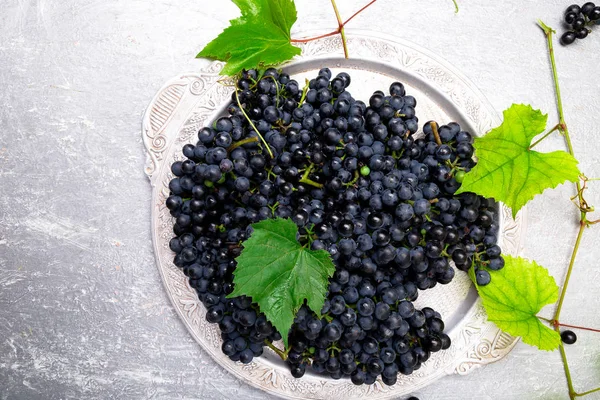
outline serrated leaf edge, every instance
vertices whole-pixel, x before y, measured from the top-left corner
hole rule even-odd
[[[544,351],[553,351],[559,348],[561,340],[558,332],[544,325],[537,315],[527,315],[526,321],[534,317],[540,330],[540,337],[542,336],[542,332],[546,332],[555,343],[551,346],[544,346],[543,342],[539,345],[525,336],[520,336],[512,333],[508,324],[513,324],[525,321],[525,319],[521,320],[513,320],[509,321],[492,318],[489,317],[488,308],[494,308],[487,299],[480,295],[483,306],[488,316],[488,320],[494,323],[504,332],[520,337],[525,343]],[[533,266],[543,269],[547,275],[553,282],[556,290],[538,310],[534,312],[537,313],[547,305],[555,303],[558,298],[558,286],[554,277],[549,273],[548,269],[540,265],[534,260],[530,260],[520,257],[513,257],[505,254],[505,258],[509,258],[518,259],[533,264]],[[470,268],[467,273],[473,282],[476,289],[479,294],[479,286],[476,282],[474,270]],[[497,302],[508,308],[512,308],[517,312],[526,314],[527,313],[502,302]],[[493,276],[490,284],[493,284]]]

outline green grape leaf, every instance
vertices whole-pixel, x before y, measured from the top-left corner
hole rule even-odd
[[[234,75],[243,69],[249,69],[263,66],[279,64],[292,58],[300,53],[300,49],[291,44],[291,28],[297,18],[295,3],[291,0],[234,0],[235,4],[239,7],[242,15],[238,18],[230,21],[230,25],[216,38],[205,46],[197,56],[209,58],[227,62],[221,73],[225,75]]]
[[[304,248],[296,239],[298,228],[290,219],[277,218],[261,221],[252,225],[254,232],[243,244],[243,250],[236,260],[237,266],[234,275],[234,290],[228,297],[244,295],[251,297],[258,305],[267,318],[281,334],[286,348],[288,344],[288,335],[296,313],[306,300],[309,307],[319,316],[325,300],[329,283],[328,280],[336,270],[328,252],[321,250],[315,251]]]
[[[232,21],[237,21],[241,20],[245,18],[258,16],[262,14],[268,14],[269,10],[268,5],[265,0],[231,0],[237,5],[241,12],[241,17]]]
[[[573,156],[564,151],[556,151],[548,153],[540,153],[529,148],[533,138],[545,130],[547,120],[547,116],[527,105],[514,104],[504,112],[504,122],[498,127],[493,129],[483,137],[474,139],[475,154],[478,159],[477,165],[465,175],[461,186],[456,193],[471,192],[503,202],[511,208],[514,217],[523,206],[537,195],[566,181],[575,181],[579,178],[580,172],[577,166],[578,162]]]
[[[557,332],[542,324],[536,314],[546,305],[556,302],[558,298],[558,287],[553,277],[549,275],[548,270],[536,263],[519,257],[504,255],[505,265],[503,269],[493,272],[491,282],[485,286],[476,286],[490,321],[494,322],[499,328],[514,336],[521,336],[523,342],[537,347],[542,350],[554,350],[559,347],[561,339]]]

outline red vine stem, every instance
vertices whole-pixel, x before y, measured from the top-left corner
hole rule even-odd
[[[549,324],[553,326],[555,328],[559,326],[569,327],[572,328],[591,331],[596,332],[600,332],[600,329],[597,329],[579,326],[561,323],[555,320],[554,320],[539,316],[536,316],[540,319],[545,321]]]
[[[322,35],[305,39],[291,39],[290,42],[293,43],[305,43],[327,37],[333,36],[340,33],[336,30]]]
[[[373,0],[367,4],[360,9],[356,12],[350,17],[345,21],[344,20],[343,25],[345,25],[351,20],[366,9],[367,8],[377,1],[378,0]]]
[[[565,327],[568,327],[583,330],[591,331],[596,332],[600,332],[600,329],[597,329],[584,327],[573,325],[566,324],[562,323],[558,323],[557,325]]]
[[[372,0],[367,4],[357,11],[350,17],[343,22],[339,22],[339,25],[337,29],[328,33],[324,34],[314,37],[302,39],[290,39],[291,43],[308,43],[308,42],[340,34],[345,25],[351,20],[366,9],[378,0]]]

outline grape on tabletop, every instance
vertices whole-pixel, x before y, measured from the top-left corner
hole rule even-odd
[[[568,7],[565,12],[564,19],[565,24],[571,28],[563,34],[560,39],[561,44],[566,45],[572,44],[578,39],[585,39],[591,31],[591,26],[600,24],[600,6],[596,6],[593,2],[587,2],[581,6],[574,4]]]

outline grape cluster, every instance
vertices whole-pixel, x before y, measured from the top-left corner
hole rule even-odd
[[[224,238],[211,235],[196,236],[193,232],[186,232],[170,240],[170,248],[177,254],[175,262],[177,266],[182,267],[185,274],[189,279],[190,284],[197,292],[201,301],[207,309],[206,320],[211,323],[218,323],[223,341],[222,351],[233,360],[248,363],[255,357],[262,355],[265,339],[271,342],[281,340],[281,335],[275,330],[271,324],[252,302],[249,297],[243,296],[227,299],[225,296],[233,291],[232,274],[236,265],[234,259],[239,250],[232,247]],[[193,206],[189,209],[190,214],[185,214],[187,207],[182,205],[182,212],[177,218],[176,226],[181,223],[181,216],[194,218],[198,219],[199,211],[191,211],[197,207]],[[193,226],[199,226],[197,221]]]
[[[591,2],[587,2],[581,6],[574,4],[568,7],[565,12],[564,19],[565,23],[570,29],[562,35],[560,40],[561,44],[566,45],[572,44],[577,39],[583,39],[587,37],[590,32],[588,27],[595,24],[600,24],[600,7]]]
[[[225,116],[199,131],[197,144],[183,146],[184,161],[174,162],[166,205],[175,219],[170,247],[176,255],[173,262],[185,272],[207,310],[207,321],[219,324],[223,339],[222,351],[233,360],[247,363],[262,353],[264,344],[282,338],[249,297],[226,298],[233,290],[233,275],[242,244],[252,233],[251,224],[269,218],[289,218],[299,227],[299,240],[314,250],[327,250],[336,266],[320,318],[304,305],[298,312],[290,333],[287,360],[293,377],[303,377],[307,367],[336,379],[349,376],[355,384],[372,384],[380,375],[385,384],[395,384],[398,373],[411,374],[434,353],[451,346],[440,314],[429,307],[418,310],[412,305],[419,291],[452,281],[455,272],[450,263],[465,271],[472,267],[479,285],[490,283],[490,271],[502,268],[504,264],[497,242],[496,202],[471,193],[455,194],[465,173],[474,166],[472,136],[455,123],[439,126],[433,120],[424,124],[422,137],[417,137],[416,101],[398,81],[391,84],[388,94],[376,90],[367,103],[354,99],[347,89],[352,79],[345,71],[335,76],[325,67],[303,88],[286,74],[273,69],[244,71],[238,80]]]

